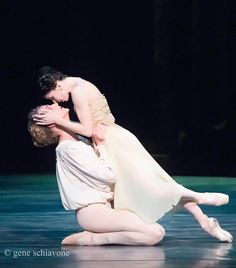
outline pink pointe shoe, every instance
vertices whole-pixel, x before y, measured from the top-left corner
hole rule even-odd
[[[219,193],[211,193],[205,192],[207,193],[203,193],[203,198],[200,199],[198,203],[197,201],[198,204],[209,205],[219,206],[227,204],[229,201],[229,196],[225,194]]]
[[[213,218],[210,218],[206,217],[205,221],[204,219],[203,229],[211,235],[219,240],[223,242],[226,242],[231,243],[233,240],[233,236],[227,231],[221,228],[217,219]]]

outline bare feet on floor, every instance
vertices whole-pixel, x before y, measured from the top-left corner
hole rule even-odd
[[[87,231],[82,231],[84,232],[75,233],[66,237],[62,240],[61,245],[69,245],[73,246],[80,245],[92,245],[92,237],[91,233]]]
[[[208,192],[200,194],[201,195],[197,201],[198,204],[206,205],[210,205],[219,206],[227,204],[229,201],[229,196],[225,194],[219,193],[206,193]]]

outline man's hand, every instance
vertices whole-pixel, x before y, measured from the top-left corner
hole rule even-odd
[[[96,145],[103,144],[105,143],[105,135],[107,128],[107,126],[103,124],[101,124],[99,123],[98,125],[94,127],[93,132],[92,138]]]

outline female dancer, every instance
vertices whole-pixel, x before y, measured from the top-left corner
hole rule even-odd
[[[68,109],[63,108],[56,104],[42,106],[33,110],[29,116],[28,129],[36,146],[47,146],[54,143],[59,143],[56,149],[57,159],[57,180],[63,206],[68,210],[76,210],[76,217],[79,224],[85,231],[81,233],[75,233],[65,238],[61,244],[78,245],[99,245],[112,244],[137,245],[153,245],[161,241],[165,233],[164,229],[159,223],[147,223],[139,217],[130,211],[124,209],[120,210],[115,210],[111,208],[110,203],[112,196],[111,188],[113,183],[116,182],[117,175],[104,148],[104,139],[100,138],[106,130],[105,126],[100,124],[96,127],[93,136],[96,145],[95,148],[99,153],[98,157],[90,146],[81,142],[75,134],[56,125],[42,126],[35,124],[32,120],[33,115],[40,113],[43,110],[49,111],[53,110],[55,114],[59,117],[69,121]],[[184,195],[181,199],[180,204],[190,212],[191,212],[204,230],[221,241],[232,242],[232,236],[226,231],[222,229],[216,219],[206,217],[195,202],[191,202],[184,201]],[[202,195],[199,192],[194,194]],[[168,188],[165,193],[168,194]],[[96,217],[96,221],[92,220]]]
[[[128,210],[133,212],[145,221],[149,223],[155,222],[159,219],[182,199],[194,201],[191,205],[185,205],[194,215],[198,213],[198,207],[194,204],[221,205],[228,203],[229,199],[227,195],[218,193],[197,193],[185,188],[174,181],[158,164],[145,149],[135,136],[127,130],[116,124],[105,97],[100,92],[93,84],[79,77],[75,77],[67,76],[49,67],[43,67],[38,81],[45,98],[59,103],[66,101],[71,97],[75,111],[79,119],[79,123],[65,120],[61,118],[52,110],[45,110],[33,117],[37,124],[44,125],[55,124],[69,131],[83,135],[88,137],[92,136],[93,129],[98,123],[106,125],[107,129],[105,137],[105,147],[115,166],[118,177],[114,191],[114,208],[121,210]]]

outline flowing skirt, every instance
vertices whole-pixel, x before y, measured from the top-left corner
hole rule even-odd
[[[167,212],[173,208],[179,201],[181,197],[180,192],[182,186],[174,181],[160,166],[145,149],[136,137],[132,133],[116,124],[108,127],[106,134],[106,142],[105,146],[117,172],[117,181],[114,190],[114,208],[118,210],[128,210],[133,212],[145,221],[151,223],[155,222],[163,216]]]

